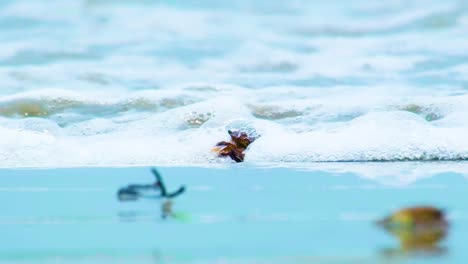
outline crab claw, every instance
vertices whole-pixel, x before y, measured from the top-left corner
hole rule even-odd
[[[222,150],[226,147],[222,147],[216,146],[212,148],[211,151],[220,154],[218,153],[222,152]]]
[[[233,144],[229,142],[227,142],[221,141],[223,142],[219,142],[214,148],[211,149],[216,152],[217,152],[219,157],[229,156],[229,154],[232,150],[236,148],[237,147]]]

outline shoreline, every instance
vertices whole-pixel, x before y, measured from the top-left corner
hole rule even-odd
[[[199,164],[161,164],[156,166],[143,164],[106,166],[102,165],[90,166],[39,167],[16,167],[0,168],[0,177],[10,170],[14,175],[14,171],[55,170],[72,170],[115,169],[123,170],[130,169],[141,169],[153,167],[162,168],[181,168],[225,170],[238,170],[247,169],[262,170],[279,169],[336,174],[350,174],[364,178],[370,179],[386,185],[403,185],[417,181],[421,179],[434,177],[441,174],[450,173],[464,176],[468,178],[468,161],[424,161],[364,162],[313,162],[267,163],[259,163],[255,164],[247,162],[239,163],[229,162],[226,158],[226,162]]]

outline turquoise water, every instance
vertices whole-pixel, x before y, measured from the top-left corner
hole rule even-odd
[[[249,1],[109,1],[111,0],[53,1],[0,1],[0,167],[46,167],[152,165],[211,165],[220,163],[209,150],[218,141],[227,139],[226,130],[230,128],[254,129],[263,136],[250,148],[246,160],[254,164],[269,163],[304,163],[322,161],[466,160],[468,156],[467,96],[468,21],[467,4],[463,1],[285,1],[281,2]],[[277,144],[279,138],[287,143]]]
[[[468,206],[463,198],[468,189],[467,174],[444,173],[409,184],[394,186],[363,178],[350,173],[329,173],[316,171],[238,167],[230,169],[174,168],[159,168],[170,191],[185,184],[187,192],[174,199],[172,209],[179,217],[161,219],[161,200],[144,200],[122,203],[117,200],[116,190],[130,183],[150,183],[153,179],[148,168],[115,168],[31,170],[0,170],[0,186],[0,228],[1,232],[0,263],[127,263],[131,262],[146,263],[463,263],[467,256],[465,237],[468,231]],[[375,225],[375,221],[402,207],[429,204],[446,209],[451,226],[447,237],[431,252],[422,253],[401,250],[398,240]]]

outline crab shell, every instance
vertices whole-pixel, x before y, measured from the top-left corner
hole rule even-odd
[[[255,139],[254,137],[249,137],[247,134],[247,133],[239,131],[234,131],[228,130],[228,132],[231,138],[232,142],[234,142],[234,144],[240,148],[246,149]]]

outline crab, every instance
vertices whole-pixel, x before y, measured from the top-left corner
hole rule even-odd
[[[217,153],[219,157],[229,157],[233,160],[237,162],[243,162],[245,156],[244,152],[251,143],[256,140],[257,137],[253,137],[244,132],[240,131],[234,131],[228,130],[228,134],[232,137],[230,142],[224,141],[219,141],[213,149],[213,151]]]

